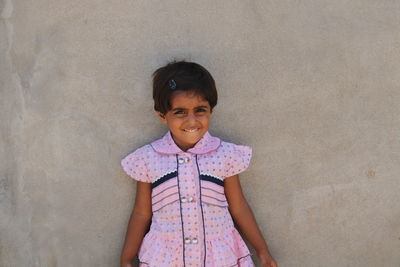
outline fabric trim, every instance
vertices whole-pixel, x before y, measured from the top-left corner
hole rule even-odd
[[[156,198],[155,197],[169,189],[176,187],[178,185],[173,185],[168,187],[163,189],[163,190],[152,196],[152,198]]]
[[[153,183],[152,184],[152,189],[156,187],[162,183],[167,181],[168,180],[178,176],[178,172],[176,171],[173,172],[168,174],[167,174],[163,176]]]
[[[178,198],[177,200],[173,200],[173,201],[162,206],[155,210],[152,211],[155,212],[160,210],[166,206],[170,205],[171,203],[175,203],[174,202],[179,200]]]
[[[215,200],[221,202],[226,202],[226,199],[221,199],[223,200],[214,197],[203,194],[203,196],[214,199]]]
[[[210,190],[216,193],[221,195],[225,195],[226,194],[217,191],[211,188],[206,187],[202,186],[201,188],[203,189]]]
[[[215,183],[216,184],[222,186],[224,186],[224,182],[217,178],[213,176],[204,174],[200,174],[200,179],[203,180]]]

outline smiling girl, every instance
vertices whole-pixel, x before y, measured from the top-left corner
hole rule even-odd
[[[161,267],[168,266],[200,266],[211,267],[234,266],[254,266],[250,253],[236,226],[255,249],[262,266],[277,267],[276,263],[270,254],[266,243],[260,231],[253,214],[243,194],[238,175],[248,167],[252,153],[251,147],[225,142],[209,133],[209,125],[217,99],[217,92],[213,78],[205,68],[196,63],[181,61],[171,63],[156,70],[153,76],[153,95],[155,111],[160,120],[168,126],[169,130],[163,137],[137,149],[123,158],[121,162],[124,171],[137,181],[136,200],[129,223],[121,256],[121,266],[127,267],[132,266],[132,261],[137,254],[141,266]]]

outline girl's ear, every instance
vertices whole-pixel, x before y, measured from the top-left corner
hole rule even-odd
[[[165,114],[164,114],[160,112],[156,111],[156,113],[159,118],[163,123],[167,123],[166,119]]]

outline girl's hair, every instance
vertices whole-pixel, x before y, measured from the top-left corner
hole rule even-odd
[[[154,109],[165,115],[171,108],[171,99],[174,92],[178,90],[192,92],[203,97],[207,100],[212,110],[216,106],[218,97],[214,79],[211,75],[205,68],[198,64],[193,62],[188,62],[184,61],[172,61],[165,66],[157,69],[153,74],[153,89]]]

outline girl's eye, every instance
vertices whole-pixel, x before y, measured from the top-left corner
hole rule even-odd
[[[177,110],[179,111],[175,111],[174,114],[184,114],[184,111],[182,110]]]
[[[206,110],[202,108],[200,109],[198,109],[197,112],[206,112]]]

